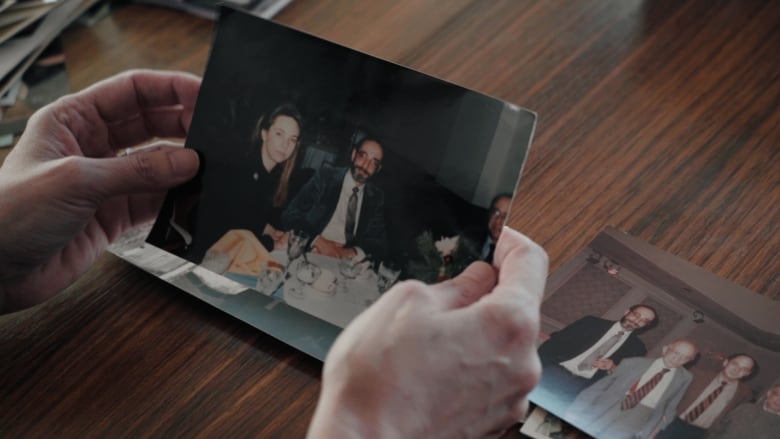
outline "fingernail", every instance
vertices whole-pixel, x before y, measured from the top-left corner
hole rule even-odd
[[[193,149],[180,148],[169,152],[168,157],[173,175],[181,177],[192,177],[197,173],[199,165],[199,159],[197,154]]]

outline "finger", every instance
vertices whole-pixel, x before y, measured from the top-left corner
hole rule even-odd
[[[159,192],[181,184],[194,177],[198,170],[199,160],[197,153],[190,149],[174,147],[163,147],[140,151],[130,155],[112,158],[94,159],[92,164],[98,174],[95,178],[95,189],[99,195],[104,198],[119,195]]]
[[[97,220],[105,231],[109,242],[111,242],[127,230],[135,226],[146,223],[154,219],[159,212],[165,197],[165,191],[153,193],[135,194],[128,196],[117,196],[104,201],[95,215]]]
[[[441,283],[432,286],[431,288],[436,290],[435,295],[444,309],[454,309],[467,306],[475,302],[485,295],[492,291],[496,284],[496,270],[491,266],[483,262],[475,262],[468,266],[462,273],[451,279]]]
[[[134,145],[155,137],[184,137],[188,131],[201,80],[193,75],[175,72],[133,71],[100,82],[81,92],[56,102],[48,111],[57,114],[56,120],[72,133],[83,154],[88,157],[100,157],[111,155],[110,151]]]
[[[152,221],[156,218],[165,199],[166,192],[157,192],[159,193],[141,194],[135,194],[128,197],[127,203],[130,221],[129,227],[132,227]]]
[[[176,106],[180,105],[189,108],[194,108],[200,84],[200,78],[194,75],[180,72],[169,72],[146,70],[133,70],[104,80],[75,95],[74,98],[87,102],[95,108],[103,121],[109,123],[120,121],[154,108]]]
[[[513,425],[518,423],[525,422],[528,414],[529,406],[529,402],[527,397],[524,393],[523,395],[518,395],[514,398],[510,398],[508,402],[509,406],[507,417],[504,421],[507,424]]]
[[[182,143],[175,142],[166,140],[144,145],[133,147],[126,148],[117,152],[115,156],[124,156],[139,152],[148,152],[161,150],[171,148],[180,148],[184,146]]]
[[[492,406],[490,411],[483,416],[474,426],[475,431],[483,432],[478,437],[490,437],[495,438],[502,437],[506,433],[508,429],[517,424],[524,421],[529,407],[529,403],[525,394],[514,392],[511,396],[500,400]]]
[[[92,156],[97,156],[99,150],[106,151],[104,155],[110,155],[116,150],[137,145],[155,137],[174,138],[182,138],[187,136],[192,116],[192,110],[181,107],[168,107],[159,109],[152,109],[131,118],[118,122],[106,125],[108,140],[104,145],[96,145],[88,146]]]
[[[494,263],[498,266],[499,272],[498,284],[493,294],[496,298],[505,300],[530,299],[532,304],[538,304],[543,296],[548,267],[548,258],[546,253],[540,246],[524,235],[508,227],[504,227],[497,245]]]

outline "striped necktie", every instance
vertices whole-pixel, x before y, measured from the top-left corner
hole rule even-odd
[[[634,408],[645,396],[651,392],[654,388],[662,379],[665,374],[671,370],[667,368],[664,368],[654,375],[647,382],[637,389],[630,392],[621,403],[621,410],[625,411]],[[638,386],[638,380],[632,387],[632,388]]]
[[[727,383],[724,381],[705,398],[697,405],[685,415],[684,420],[689,423],[694,422],[717,398],[722,392]]]

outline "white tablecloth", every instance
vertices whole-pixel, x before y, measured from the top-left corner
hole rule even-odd
[[[333,292],[322,292],[300,281],[295,272],[303,260],[302,256],[293,263],[292,275],[282,286],[282,297],[287,304],[335,325],[344,328],[354,318],[379,298],[380,294],[377,288],[376,275],[372,270],[366,269],[362,275],[355,279],[348,279],[339,272],[339,259],[317,254],[307,254],[308,261],[323,270],[330,270],[335,276],[338,284]],[[287,255],[283,252],[275,251],[271,254],[277,261],[283,264],[287,265]]]

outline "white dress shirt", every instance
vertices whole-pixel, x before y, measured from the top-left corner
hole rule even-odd
[[[358,198],[355,221],[355,232],[359,221],[363,197],[365,190],[365,185],[356,183],[353,178],[349,169],[345,175],[337,205],[330,220],[320,235],[329,240],[342,244],[346,243],[346,238],[345,229],[348,203],[353,191],[353,188],[357,186],[358,190],[357,194]]]
[[[599,369],[592,367],[585,370],[579,370],[578,365],[594,351],[605,341],[621,331],[625,332],[614,346],[607,351],[603,358],[607,358],[620,348],[630,335],[632,331],[624,331],[619,321],[614,323],[606,333],[595,343],[586,350],[577,356],[559,364],[573,374],[588,379],[592,378],[597,373]]]

